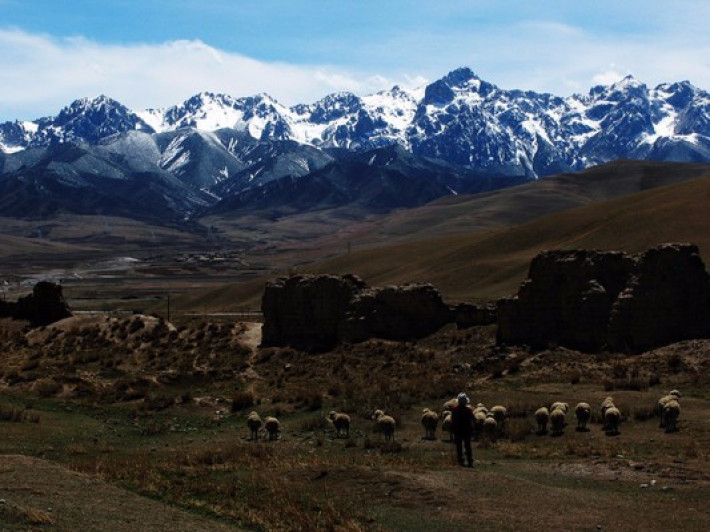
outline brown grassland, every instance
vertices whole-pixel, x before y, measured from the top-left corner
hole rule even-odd
[[[190,321],[176,327],[160,319],[136,315],[123,318],[72,318],[28,333],[16,322],[3,322],[4,355],[0,369],[4,388],[0,397],[0,518],[4,530],[115,530],[216,529],[305,530],[530,530],[544,527],[555,530],[704,530],[710,515],[708,448],[710,441],[710,340],[687,341],[637,356],[608,353],[590,355],[553,347],[539,352],[495,347],[493,327],[445,328],[423,341],[402,343],[374,340],[315,355],[287,349],[256,349],[261,324]],[[506,405],[510,415],[497,439],[479,438],[475,445],[476,467],[472,470],[456,467],[448,438],[438,429],[436,441],[426,441],[419,419],[423,407],[442,410],[444,402],[464,388],[475,402]],[[556,400],[593,404],[590,431],[577,433],[571,412],[563,436],[536,435],[532,412]],[[684,391],[678,432],[664,433],[653,410],[658,397],[673,387]],[[245,421],[250,410],[278,417],[282,425],[278,441],[250,441]],[[599,425],[598,404],[611,394],[624,415],[620,436],[606,436]],[[397,419],[396,441],[385,444],[369,419],[375,408],[383,408]],[[352,418],[350,438],[337,438],[326,417],[331,408],[347,412]]]

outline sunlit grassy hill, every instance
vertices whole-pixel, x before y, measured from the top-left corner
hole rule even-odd
[[[373,285],[398,284],[409,282],[428,282],[439,288],[449,301],[484,301],[513,294],[526,275],[529,262],[540,250],[556,248],[583,248],[637,252],[660,243],[676,241],[691,242],[699,245],[705,263],[710,265],[710,174],[668,185],[645,189],[653,180],[641,173],[622,181],[627,189],[641,191],[594,202],[594,196],[611,197],[612,180],[608,175],[591,177],[600,183],[595,187],[576,183],[573,176],[561,176],[557,187],[549,193],[555,197],[555,207],[564,209],[515,225],[510,214],[507,221],[498,221],[499,227],[459,233],[453,232],[453,227],[461,227],[461,216],[475,217],[483,205],[492,211],[493,202],[490,196],[468,198],[463,204],[451,199],[431,206],[440,216],[419,221],[417,230],[412,229],[408,242],[402,237],[398,243],[341,253],[333,258],[294,268],[297,273],[355,273]],[[258,307],[263,281],[257,281],[244,285],[233,285],[183,301],[183,305],[199,304],[217,308]],[[550,186],[545,180],[527,186],[528,192],[518,189],[496,193],[499,201],[497,220],[506,219],[505,213],[516,203],[518,212],[528,207],[542,211],[545,195],[536,189]],[[425,238],[432,230],[437,220],[445,228],[443,236]],[[409,223],[413,228],[414,217],[410,214]],[[583,206],[563,208],[576,203]]]

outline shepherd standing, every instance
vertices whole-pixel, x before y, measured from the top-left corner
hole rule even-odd
[[[473,467],[473,460],[471,444],[474,417],[473,412],[469,405],[470,403],[469,399],[465,393],[461,392],[457,397],[457,405],[451,410],[451,429],[453,433],[456,447],[457,459],[459,465],[469,467]],[[464,462],[464,453],[465,451],[466,462]]]

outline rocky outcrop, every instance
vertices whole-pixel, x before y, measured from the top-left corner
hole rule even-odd
[[[34,326],[46,325],[65,318],[72,315],[63,295],[61,286],[50,282],[39,282],[34,286],[32,294],[21,298],[16,302],[0,302],[0,317],[9,317],[15,319],[27,320]]]
[[[480,310],[473,305],[453,307],[444,303],[438,291],[429,284],[414,284],[403,286],[376,288],[369,287],[357,276],[311,275],[301,275],[296,277],[278,279],[267,284],[262,301],[264,320],[262,331],[262,346],[290,346],[310,350],[322,350],[330,348],[341,342],[359,342],[373,337],[394,340],[411,340],[429,335],[448,323],[456,323],[460,326],[469,326],[477,324],[476,320],[490,320],[490,309]]]
[[[578,250],[568,251],[559,250],[542,252],[532,260],[527,281],[522,284],[516,297],[498,302],[498,342],[508,344],[526,344],[538,349],[553,344],[591,352],[606,349],[638,352],[684,339],[710,336],[710,280],[695,245],[687,244],[664,244],[638,255],[631,255],[619,252],[605,252]]]

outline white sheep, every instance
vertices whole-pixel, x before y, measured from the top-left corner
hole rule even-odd
[[[455,397],[454,398],[447,400],[443,405],[443,411],[450,411],[457,407],[458,405],[458,399],[459,398]]]
[[[591,415],[591,406],[585,402],[581,402],[576,405],[575,410],[575,416],[577,420],[577,426],[576,430],[581,432],[589,430],[586,427],[586,426],[590,419]]]
[[[259,415],[255,410],[249,413],[247,420],[247,425],[249,429],[250,433],[250,439],[253,440],[258,439],[258,432],[262,425],[262,421]]]
[[[677,422],[680,412],[680,405],[679,401],[675,400],[670,400],[664,407],[662,415],[663,423],[666,433],[677,431]]]
[[[280,424],[277,418],[271,416],[264,419],[264,426],[268,434],[268,438],[272,441],[277,439],[280,431]]]
[[[453,441],[452,420],[452,413],[448,410],[444,410],[440,416],[442,420],[442,424],[441,427],[442,433],[449,432],[449,442]]]
[[[549,418],[551,425],[552,432],[551,436],[558,436],[562,434],[564,430],[565,424],[566,413],[564,409],[560,407],[556,408],[550,413]]]
[[[479,435],[483,433],[484,429],[485,422],[488,416],[488,415],[484,410],[480,409],[474,409],[473,422],[474,435],[477,439]]]
[[[679,391],[674,389],[664,396],[660,398],[657,404],[657,410],[656,412],[660,419],[659,426],[661,428],[665,428],[664,418],[663,414],[665,406],[671,401],[675,401],[679,402],[682,395]]]
[[[483,432],[486,436],[491,442],[495,441],[498,429],[498,424],[494,416],[490,412],[484,420],[482,428]]]
[[[496,421],[499,427],[502,429],[504,425],[505,421],[507,417],[507,407],[500,405],[495,405],[490,409],[490,413],[492,414]]]
[[[616,406],[611,405],[606,408],[604,412],[604,429],[607,435],[619,435],[619,425],[620,425],[622,416],[620,411]]]
[[[384,437],[385,441],[390,441],[394,439],[396,423],[393,417],[385,414],[384,411],[377,409],[372,416],[376,423],[376,430]]]
[[[339,413],[335,411],[331,411],[328,417],[332,423],[335,429],[336,433],[336,437],[349,437],[349,431],[351,420],[350,416],[344,413]]]
[[[551,412],[557,409],[562,409],[566,415],[569,411],[569,404],[565,402],[553,402],[549,409],[550,413]]]
[[[489,410],[487,409],[483,403],[478,403],[474,409],[473,407],[473,413],[475,414],[479,412],[483,412],[484,414],[488,414]]]
[[[604,419],[605,412],[607,408],[614,406],[613,396],[607,396],[603,401],[600,408],[602,419]]]
[[[547,407],[540,407],[534,414],[538,429],[538,434],[545,434],[547,431],[547,424],[549,420],[550,413]]]
[[[421,422],[425,430],[425,439],[430,440],[435,440],[435,434],[437,426],[438,426],[439,418],[438,414],[428,408],[424,408],[422,412]]]

